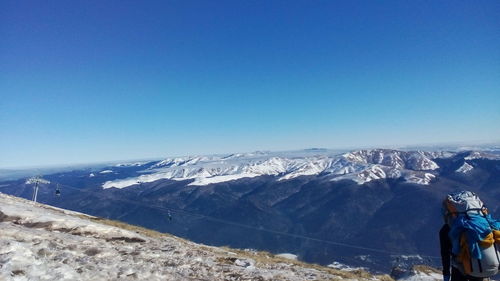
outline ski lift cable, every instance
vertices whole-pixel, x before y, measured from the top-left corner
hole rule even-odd
[[[296,234],[268,229],[261,227],[256,227],[231,221],[221,219],[210,216],[204,215],[190,211],[187,211],[183,209],[174,208],[169,206],[165,206],[149,205],[126,199],[114,198],[111,200],[119,201],[135,205],[142,206],[146,208],[154,209],[166,212],[171,212],[205,219],[225,224],[264,232],[296,238],[329,244],[333,245],[379,253],[388,255],[411,256],[418,256],[422,258],[441,259],[441,257],[435,256],[415,254],[405,254],[374,248],[360,246],[317,238]],[[65,187],[87,193],[91,193],[90,191],[65,185]]]
[[[154,209],[169,213],[170,212],[195,217],[201,218],[216,222],[223,224],[269,233],[301,239],[307,240],[343,247],[374,252],[390,256],[416,256],[429,259],[441,259],[441,257],[435,256],[416,254],[405,254],[374,248],[361,246],[317,238],[312,237],[269,229],[261,227],[257,227],[232,221],[230,221],[205,215],[168,206],[162,206],[146,204],[126,199],[112,198],[112,200],[127,203],[138,206],[142,206],[146,208]],[[91,194],[93,192],[83,189],[67,185],[60,184],[60,186],[82,192]]]

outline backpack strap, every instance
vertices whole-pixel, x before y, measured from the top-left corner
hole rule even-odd
[[[448,214],[450,214],[454,216],[455,217],[459,215],[466,215],[468,218],[469,216],[469,212],[472,211],[477,211],[478,213],[478,215],[486,216],[487,214],[487,210],[485,206],[480,207],[482,208],[471,208],[466,210],[462,212],[454,211],[448,211]]]
[[[499,250],[495,242],[493,245],[494,246],[497,259],[497,260],[499,263],[500,265],[500,258],[498,252]],[[500,266],[499,264],[499,268],[500,270]]]

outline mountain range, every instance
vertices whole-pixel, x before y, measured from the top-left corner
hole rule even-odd
[[[336,262],[387,272],[395,265],[419,263],[439,264],[438,231],[441,225],[441,202],[447,193],[464,189],[474,191],[484,200],[494,217],[500,217],[500,150],[468,151],[439,150],[435,151],[381,149],[359,150],[341,153],[320,149],[287,152],[259,152],[212,156],[194,156],[116,164],[103,167],[85,168],[42,175],[49,183],[41,183],[37,200],[48,204],[106,218],[115,219],[183,237],[200,243],[296,254],[301,260],[327,265]],[[0,192],[31,199],[34,184],[26,178],[0,182]],[[55,195],[55,190],[60,190],[60,196]]]

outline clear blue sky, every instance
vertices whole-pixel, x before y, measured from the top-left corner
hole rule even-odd
[[[82,162],[260,150],[283,150],[316,147],[330,148],[452,142],[487,142],[500,140],[500,1],[352,1],[276,1],[272,0],[258,1],[6,1],[0,3],[0,167]]]

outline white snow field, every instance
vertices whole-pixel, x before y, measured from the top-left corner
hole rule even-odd
[[[307,264],[261,252],[252,252],[213,247],[194,243],[172,236],[132,226],[114,222],[25,200],[0,193],[0,280],[32,281],[43,280],[97,280],[248,280],[391,280],[388,276],[374,276],[363,271],[349,272]]]

